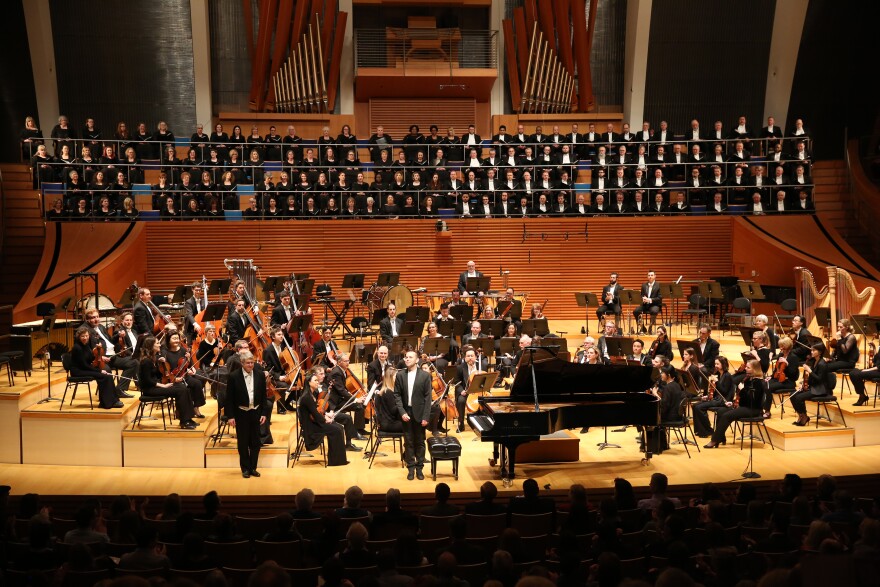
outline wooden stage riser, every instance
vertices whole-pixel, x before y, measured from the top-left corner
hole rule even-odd
[[[121,431],[129,422],[134,413],[130,409],[122,413],[101,417],[93,417],[86,415],[82,417],[64,416],[57,417],[45,414],[27,414],[22,418],[21,427],[23,464],[59,464],[89,466],[123,467],[123,446]]]
[[[21,413],[25,410],[48,396],[48,386],[45,371],[36,370],[26,386],[21,378],[16,379],[17,384],[13,391],[5,385],[0,386],[0,463],[22,463]],[[60,397],[64,387],[64,378],[53,373],[51,385],[53,397]],[[49,402],[49,405],[57,406],[59,402]]]

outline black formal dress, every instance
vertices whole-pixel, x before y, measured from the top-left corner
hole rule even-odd
[[[724,408],[727,401],[733,402],[734,388],[732,377],[728,371],[720,375],[715,385],[716,390],[711,399],[697,403],[693,407],[694,430],[697,435],[703,437],[712,436],[713,430],[709,420],[708,411],[712,408]]]
[[[719,413],[715,429],[712,435],[712,442],[716,445],[726,441],[726,431],[733,422],[742,418],[758,417],[763,411],[767,393],[767,383],[763,378],[747,377],[735,388],[734,396],[739,398],[738,405]]]
[[[348,464],[345,448],[345,438],[343,426],[337,422],[327,423],[323,414],[319,413],[315,397],[307,387],[301,395],[297,407],[297,414],[305,441],[306,450],[316,450],[325,436],[327,440],[327,450],[328,466],[339,466]]]
[[[152,397],[161,396],[175,398],[176,405],[181,425],[191,422],[194,416],[193,404],[187,386],[183,383],[174,383],[170,388],[158,387],[162,380],[162,375],[156,363],[148,358],[143,358],[139,364],[138,386],[143,396]]]

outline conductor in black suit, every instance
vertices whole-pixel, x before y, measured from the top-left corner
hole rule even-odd
[[[264,413],[266,402],[266,377],[263,371],[255,369],[255,357],[247,350],[240,354],[242,368],[231,374],[228,378],[225,412],[229,417],[228,424],[237,428],[237,445],[243,478],[260,477],[257,466],[261,444],[260,435],[260,425],[267,421]]]
[[[619,273],[612,272],[610,276],[609,284],[603,287],[601,297],[601,304],[597,309],[597,318],[601,321],[605,314],[612,314],[619,315],[621,312],[620,298],[619,297],[622,287],[618,282]]]
[[[483,273],[476,270],[474,261],[469,261],[467,264],[467,271],[460,273],[457,289],[462,293],[467,293],[467,278],[469,277],[478,278],[483,277]]]
[[[396,305],[394,302],[390,302],[387,306],[388,316],[382,319],[379,324],[380,330],[380,336],[386,344],[390,344],[393,340],[394,337],[399,336],[404,324],[403,319],[396,316]]]
[[[426,441],[426,430],[430,420],[431,402],[431,379],[428,373],[419,368],[417,352],[410,350],[404,355],[405,370],[398,372],[395,379],[394,392],[399,414],[404,423],[404,455],[408,468],[407,480],[412,480],[415,476],[420,480],[424,480],[423,468],[425,459]]]
[[[651,316],[651,325],[653,326],[656,321],[656,316],[661,312],[662,298],[659,283],[656,282],[655,271],[649,271],[647,275],[647,281],[641,287],[641,305],[633,310],[633,316],[639,321],[642,314],[648,312]]]

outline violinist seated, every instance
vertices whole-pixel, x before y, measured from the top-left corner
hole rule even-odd
[[[660,372],[661,379],[657,386],[652,389],[651,393],[659,398],[659,416],[660,422],[677,422],[682,420],[682,402],[685,398],[685,393],[676,380],[676,369],[671,365],[667,365]],[[648,428],[646,436],[647,450],[652,451],[656,454],[660,454],[669,448],[665,427],[661,426]]]
[[[313,354],[312,358],[313,362],[318,355],[324,355],[320,364],[328,369],[335,367],[338,360],[337,358],[339,351],[338,345],[332,339],[332,331],[329,327],[322,330],[322,338],[313,345]]]
[[[838,322],[838,329],[834,338],[830,341],[829,345],[832,349],[831,360],[827,365],[828,371],[834,373],[844,370],[854,369],[860,355],[857,339],[853,333],[851,324],[848,319],[843,319]]]
[[[346,449],[350,451],[361,451],[360,447],[353,445],[353,440],[366,440],[365,432],[364,397],[353,397],[347,388],[346,381],[350,374],[349,367],[349,353],[339,352],[336,365],[329,371],[329,389],[328,410],[335,412],[335,421],[344,425],[347,440]],[[353,411],[353,416],[344,412]]]
[[[118,369],[122,371],[122,376],[114,387],[117,398],[129,398],[133,397],[128,391],[131,381],[137,376],[138,364],[132,355],[133,351],[132,341],[128,334],[132,321],[131,312],[123,315],[112,336],[101,323],[98,309],[91,309],[86,312],[86,324],[90,330],[90,345],[93,351],[100,343],[105,363],[111,369]],[[123,324],[127,321],[128,327]]]
[[[764,373],[769,370],[772,353],[768,347],[768,337],[766,333],[759,331],[755,331],[752,336],[752,350],[747,353],[760,362],[761,372]],[[739,369],[733,376],[734,385],[738,385],[746,376],[746,362]]]
[[[90,343],[90,329],[86,326],[81,326],[76,330],[74,346],[71,350],[71,366],[70,373],[72,377],[86,378],[96,381],[99,393],[100,407],[104,409],[119,408],[123,407],[123,403],[118,400],[112,374],[107,371],[103,365],[103,355],[95,355]],[[97,367],[93,364],[98,358]]]
[[[772,353],[775,353],[778,343],[779,338],[773,329],[768,326],[769,321],[767,316],[763,314],[758,314],[753,320],[754,326],[761,329],[767,336],[767,341],[766,345]]]
[[[805,318],[801,315],[795,315],[792,319],[792,328],[789,336],[794,338],[795,345],[792,351],[798,358],[801,364],[809,357],[810,351],[810,347],[808,343],[809,339],[812,335],[805,325]]]
[[[706,387],[706,380],[703,375],[699,365],[696,361],[696,354],[693,348],[687,347],[682,352],[682,365],[680,370],[687,373],[690,378],[696,386],[705,389]]]
[[[595,347],[596,343],[595,339],[591,336],[587,335],[582,344],[574,357],[573,362],[583,364],[587,362],[587,352],[590,348]]]
[[[872,341],[868,346],[868,351],[873,352],[872,366],[861,370],[854,370],[850,372],[850,379],[859,397],[857,402],[852,405],[856,406],[862,406],[866,405],[868,401],[868,397],[865,392],[865,381],[876,381],[880,380],[880,352],[874,353],[875,346]]]
[[[194,366],[206,377],[213,379],[212,388],[212,395],[217,399],[220,406],[224,403],[220,397],[221,388],[225,388],[227,376],[227,366],[219,366],[220,360],[221,342],[217,337],[216,328],[213,323],[208,323],[205,327],[202,338],[195,352]]]
[[[194,409],[194,417],[200,419],[204,418],[199,408],[206,403],[203,383],[195,377],[196,370],[192,363],[192,358],[188,349],[182,344],[180,333],[176,330],[170,330],[165,338],[165,342],[159,359],[160,371],[164,370],[166,374],[174,371],[177,375],[174,379],[185,385],[189,393]]]
[[[823,357],[826,350],[825,346],[822,342],[811,345],[810,357],[805,361],[803,369],[803,377],[801,389],[790,395],[790,401],[793,408],[798,415],[798,419],[793,424],[797,426],[806,426],[810,420],[806,410],[806,400],[812,397],[830,396],[833,388],[829,386],[830,379],[836,377],[828,368],[827,364]]]
[[[725,407],[730,409],[719,412],[716,427],[709,442],[704,448],[715,448],[720,444],[726,444],[726,431],[731,424],[741,418],[759,417],[763,413],[767,392],[767,384],[764,378],[764,371],[759,360],[753,359],[744,364],[745,377],[735,385],[735,399],[731,402],[725,402]]]
[[[800,361],[793,351],[794,344],[790,338],[786,337],[780,339],[779,344],[779,351],[773,373],[769,381],[769,392],[764,408],[766,413],[769,411],[772,400],[772,394],[777,393],[794,392],[799,374]]]
[[[423,337],[419,351],[422,361],[433,363],[434,367],[442,372],[451,361],[452,349],[450,344],[450,351],[445,354],[433,355],[427,355],[424,351],[426,343],[428,339],[444,339],[443,335],[439,334],[436,322],[430,322],[427,326],[428,333]]]
[[[651,346],[648,353],[652,358],[658,355],[664,356],[670,363],[674,358],[672,345],[668,338],[667,330],[665,326],[661,325],[656,328],[656,337]]]
[[[696,435],[702,438],[709,438],[714,432],[711,426],[708,411],[712,408],[726,408],[727,403],[734,400],[734,386],[732,377],[729,371],[729,363],[726,357],[718,356],[714,361],[712,370],[709,375],[709,391],[701,397],[701,401],[693,406],[694,431]]]
[[[322,439],[326,436],[328,447],[327,452],[328,466],[340,466],[349,464],[345,453],[345,437],[342,425],[334,420],[335,415],[331,412],[321,413],[318,408],[317,397],[320,391],[320,373],[313,368],[306,373],[306,385],[301,394],[297,406],[297,415],[305,441],[306,450],[313,450],[320,446]]]
[[[702,362],[699,366],[704,374],[714,371],[715,359],[719,356],[720,348],[720,343],[711,337],[712,328],[707,323],[700,326],[698,339],[692,341],[699,346],[702,358]]]
[[[174,380],[163,381],[163,376],[159,366],[159,358],[161,354],[161,345],[156,337],[150,335],[145,338],[141,346],[139,360],[139,387],[143,396],[150,397],[162,396],[175,398],[177,411],[181,429],[194,429],[198,426],[193,419],[195,413],[191,397],[188,389],[181,377]]]
[[[271,377],[276,391],[280,396],[276,406],[278,414],[286,414],[289,406],[287,394],[290,386],[290,382],[287,371],[281,363],[281,354],[285,350],[284,339],[284,330],[280,327],[271,327],[269,331],[271,342],[263,352],[262,359],[267,373],[267,377]],[[275,403],[275,396],[266,397],[270,404]],[[271,415],[272,409],[267,411],[267,416]],[[289,368],[294,367],[290,364]]]

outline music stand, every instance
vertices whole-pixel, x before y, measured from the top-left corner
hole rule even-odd
[[[301,295],[297,295],[293,296],[293,303],[295,304],[295,308],[301,311],[309,308],[309,296],[305,294]]]
[[[575,296],[577,305],[584,308],[585,314],[585,322],[586,326],[585,331],[586,336],[590,334],[589,319],[589,309],[591,305],[599,308],[599,300],[595,294],[587,292],[575,292]]]
[[[751,347],[752,345],[752,337],[755,332],[760,332],[763,330],[761,328],[750,326],[738,326],[738,328],[745,345]]]
[[[742,297],[748,298],[752,301],[760,301],[766,299],[765,295],[762,290],[761,285],[755,282],[739,282],[738,285]]]
[[[207,294],[210,295],[225,296],[228,292],[228,285],[223,289],[224,281],[228,284],[229,282],[229,280],[217,279],[212,279],[209,284]]]
[[[382,320],[388,316],[388,312],[386,308],[377,308],[373,313],[371,323],[370,321],[371,326],[378,326]]]
[[[690,372],[682,369],[676,369],[676,379],[688,398],[687,407],[690,408],[692,401],[702,395],[702,390],[696,382]],[[675,441],[671,444],[681,443],[682,444],[691,444],[696,446],[696,443],[685,436],[684,441]]]
[[[878,330],[878,321],[880,318],[873,318],[866,314],[860,315],[850,315],[851,321],[854,326],[857,333],[863,335],[863,354],[865,362],[865,368],[870,367],[872,358],[868,354],[867,348],[868,336],[876,337]]]
[[[266,299],[274,299],[276,293],[288,278],[287,276],[269,276],[264,280],[262,288],[263,291],[266,295]]]
[[[414,336],[421,337],[425,326],[425,322],[414,320],[416,321],[405,321],[401,329],[400,334],[404,336]]]
[[[363,289],[364,283],[365,274],[359,273],[349,274],[344,275],[341,287],[344,289]]]
[[[299,291],[298,295],[303,295],[309,297],[312,295],[314,289],[315,281],[314,279],[305,279],[303,280],[299,280],[296,282]]]
[[[467,304],[457,304],[452,306],[449,311],[451,316],[456,320],[469,322],[473,321],[474,315],[474,307]]]
[[[291,336],[302,333],[309,329],[312,323],[313,318],[313,314],[305,314],[298,316],[293,316],[288,327],[288,334]]]
[[[171,300],[171,304],[183,304],[185,300],[192,296],[192,287],[185,285],[181,285],[176,287]]]
[[[487,276],[480,277],[467,277],[466,282],[466,291],[472,294],[480,292],[488,292],[490,286],[491,278]]]
[[[391,355],[396,357],[402,355],[402,347],[407,344],[413,348],[411,349],[417,350],[419,345],[418,336],[412,335],[400,335],[393,338],[390,353]]]
[[[377,280],[375,285],[379,287],[386,287],[390,288],[399,284],[400,272],[390,272],[388,273],[381,273],[377,276]]]
[[[499,357],[500,356],[504,357],[506,355],[515,356],[518,349],[519,339],[515,337],[504,337],[500,339]]]
[[[830,330],[831,324],[831,313],[830,308],[824,307],[817,307],[814,311],[815,317],[817,322],[817,326],[825,331]]]
[[[496,319],[480,319],[479,322],[481,326],[481,332],[488,336],[490,335],[498,339],[502,338],[505,324],[504,320]]]
[[[641,306],[641,296],[640,291],[625,289],[621,289],[619,295],[621,306],[621,311],[624,312],[623,308],[628,305],[630,310],[626,312],[628,329],[630,334],[634,334],[634,330],[632,327],[632,315],[633,306]]]
[[[491,393],[499,373],[495,371],[493,372],[475,374],[467,385],[467,395],[476,394],[483,396],[487,393]],[[479,438],[474,438],[475,442]]]
[[[684,350],[689,348],[694,352],[695,358],[695,362],[698,364],[702,364],[703,360],[702,352],[698,342],[678,339],[676,341],[680,357],[683,361],[683,356]]]
[[[447,338],[439,337],[427,338],[424,344],[423,353],[429,356],[444,356],[449,353],[451,345],[451,340]]]
[[[486,337],[482,338],[472,339],[467,343],[474,347],[474,350],[488,358],[494,356],[495,352],[495,341],[493,338]]]
[[[679,283],[671,283],[669,284],[661,284],[660,289],[661,295],[664,300],[672,300],[673,303],[672,316],[668,324],[670,331],[678,313],[679,303],[679,299],[684,299],[684,294],[682,285]]]
[[[714,318],[714,315],[712,309],[712,300],[724,300],[724,294],[721,285],[716,281],[705,281],[698,284],[698,288],[699,294],[707,300],[707,317]]]
[[[626,357],[633,354],[633,343],[636,338],[630,337],[606,337],[605,340],[607,350],[609,358],[620,357]]]
[[[126,288],[121,295],[117,305],[123,308],[132,307],[134,299],[129,288]]]
[[[418,321],[426,323],[431,320],[430,309],[425,306],[411,306],[406,309],[404,316],[404,321]]]
[[[203,318],[202,320],[204,323],[221,321],[226,313],[228,307],[226,302],[216,301],[214,302],[209,302],[205,307],[203,311]]]
[[[458,366],[450,364],[445,367],[443,374],[443,378],[450,386],[454,386],[460,383],[457,378],[458,374]]]
[[[537,335],[543,337],[550,333],[547,318],[541,318],[539,319],[524,319],[521,332],[533,338]]]

